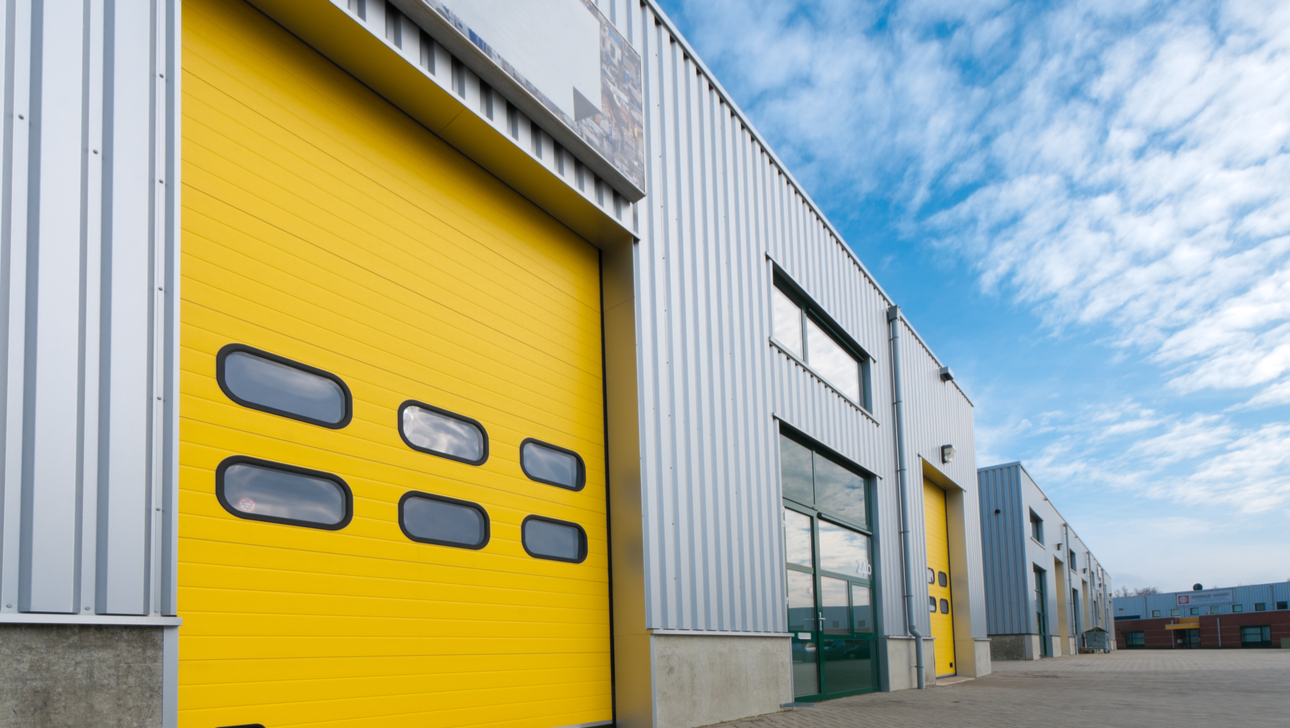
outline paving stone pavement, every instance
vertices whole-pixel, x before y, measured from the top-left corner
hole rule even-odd
[[[1250,649],[1244,650],[1126,651],[1023,662],[995,662],[993,674],[978,679],[916,691],[872,694],[823,702],[810,707],[722,724],[726,728],[1019,728],[1046,724],[1063,728],[1256,727],[1290,728],[1290,650]]]

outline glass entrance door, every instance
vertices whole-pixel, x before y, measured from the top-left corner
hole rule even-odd
[[[868,512],[869,479],[832,455],[826,455],[793,437],[781,436],[781,446],[788,623],[792,638],[794,694],[797,699],[811,701],[878,690],[875,611],[873,594],[872,535]]]
[[[797,699],[815,700],[869,692],[877,689],[876,637],[869,536],[793,508],[786,508],[784,516],[786,533],[788,618],[792,639],[794,694]]]

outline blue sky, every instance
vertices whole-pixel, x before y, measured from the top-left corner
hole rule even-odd
[[[715,74],[961,382],[976,406],[977,465],[1020,460],[1122,586],[1170,589],[1290,580],[1290,3],[1102,0],[1068,3],[938,0],[887,3],[858,0],[662,0],[663,6]]]

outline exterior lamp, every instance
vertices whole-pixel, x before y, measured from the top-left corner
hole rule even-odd
[[[945,445],[941,447],[941,458],[943,464],[948,464],[952,462],[955,455],[955,448],[951,445]]]

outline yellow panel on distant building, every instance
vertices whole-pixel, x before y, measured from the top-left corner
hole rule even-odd
[[[537,728],[608,722],[611,718],[610,643],[598,251],[254,9],[238,0],[185,0],[183,12],[183,191],[179,576],[181,725],[196,728],[239,725],[416,726],[498,725]],[[581,490],[534,480],[521,466],[522,443],[537,439],[547,480],[560,481],[560,467],[574,467]],[[411,491],[437,497],[416,499],[437,531],[406,534],[400,524],[401,502]],[[486,542],[479,549],[432,542],[468,531],[487,514]],[[315,398],[304,416],[278,404],[307,390]],[[529,552],[559,554],[567,547],[578,553],[570,562],[537,557]],[[454,460],[413,448],[472,453]],[[263,388],[228,381],[245,375]],[[223,349],[225,386],[216,377]]]

